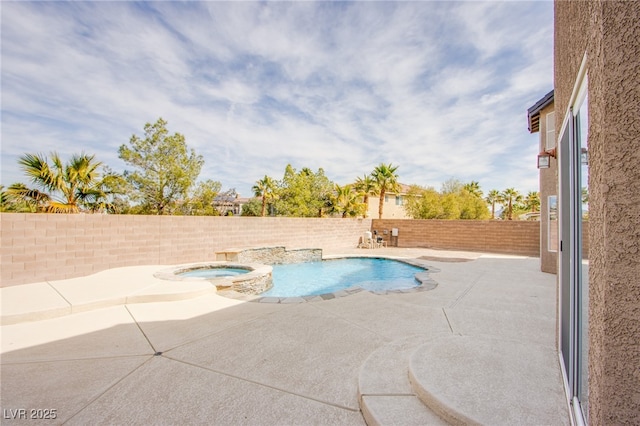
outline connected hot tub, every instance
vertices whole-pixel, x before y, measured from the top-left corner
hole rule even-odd
[[[158,271],[153,275],[157,278],[175,281],[182,281],[205,280],[210,282],[219,290],[232,290],[241,293],[253,295],[260,294],[270,289],[273,285],[272,274],[272,267],[268,265],[258,264],[243,264],[227,262],[210,262],[204,263],[182,265],[178,267]]]

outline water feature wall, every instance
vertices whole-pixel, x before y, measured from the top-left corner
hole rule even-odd
[[[275,247],[265,247],[245,249],[227,249],[216,253],[216,260],[222,260],[243,263],[258,263],[270,265],[318,261],[322,260],[322,249],[295,249],[289,250],[282,246]]]

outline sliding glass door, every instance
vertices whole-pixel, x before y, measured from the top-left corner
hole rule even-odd
[[[588,422],[588,304],[589,300],[588,225],[588,196],[589,192],[588,179],[589,174],[588,157],[588,102],[586,78],[574,98],[574,103],[563,123],[559,146],[560,208],[560,296],[561,303],[560,322],[560,348],[569,396],[578,422]]]

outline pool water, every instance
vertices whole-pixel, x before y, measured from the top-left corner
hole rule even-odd
[[[416,287],[420,284],[415,278],[415,274],[424,271],[424,269],[394,260],[373,258],[344,258],[330,260],[273,266],[273,287],[260,295],[267,297],[298,297],[331,293],[353,287],[359,287],[371,291],[383,291],[405,289]]]
[[[199,268],[178,274],[183,277],[191,277],[212,278],[234,276],[247,273],[250,270],[238,268]]]

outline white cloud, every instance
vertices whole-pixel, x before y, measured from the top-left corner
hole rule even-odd
[[[38,3],[3,3],[2,30],[2,184],[23,180],[15,159],[24,152],[58,151],[65,156],[84,149],[118,170],[126,167],[117,157],[117,149],[134,133],[141,135],[144,124],[162,117],[169,122],[169,131],[184,133],[190,146],[206,158],[201,178],[212,178],[247,195],[253,183],[266,174],[279,179],[287,162],[296,167],[324,168],[328,177],[342,184],[371,171],[380,161],[398,164],[401,182],[437,186],[450,177],[479,181],[485,190],[513,186],[524,191],[537,189],[535,150],[537,137],[526,132],[525,110],[552,88],[552,4],[547,2],[286,2],[150,2]]]

